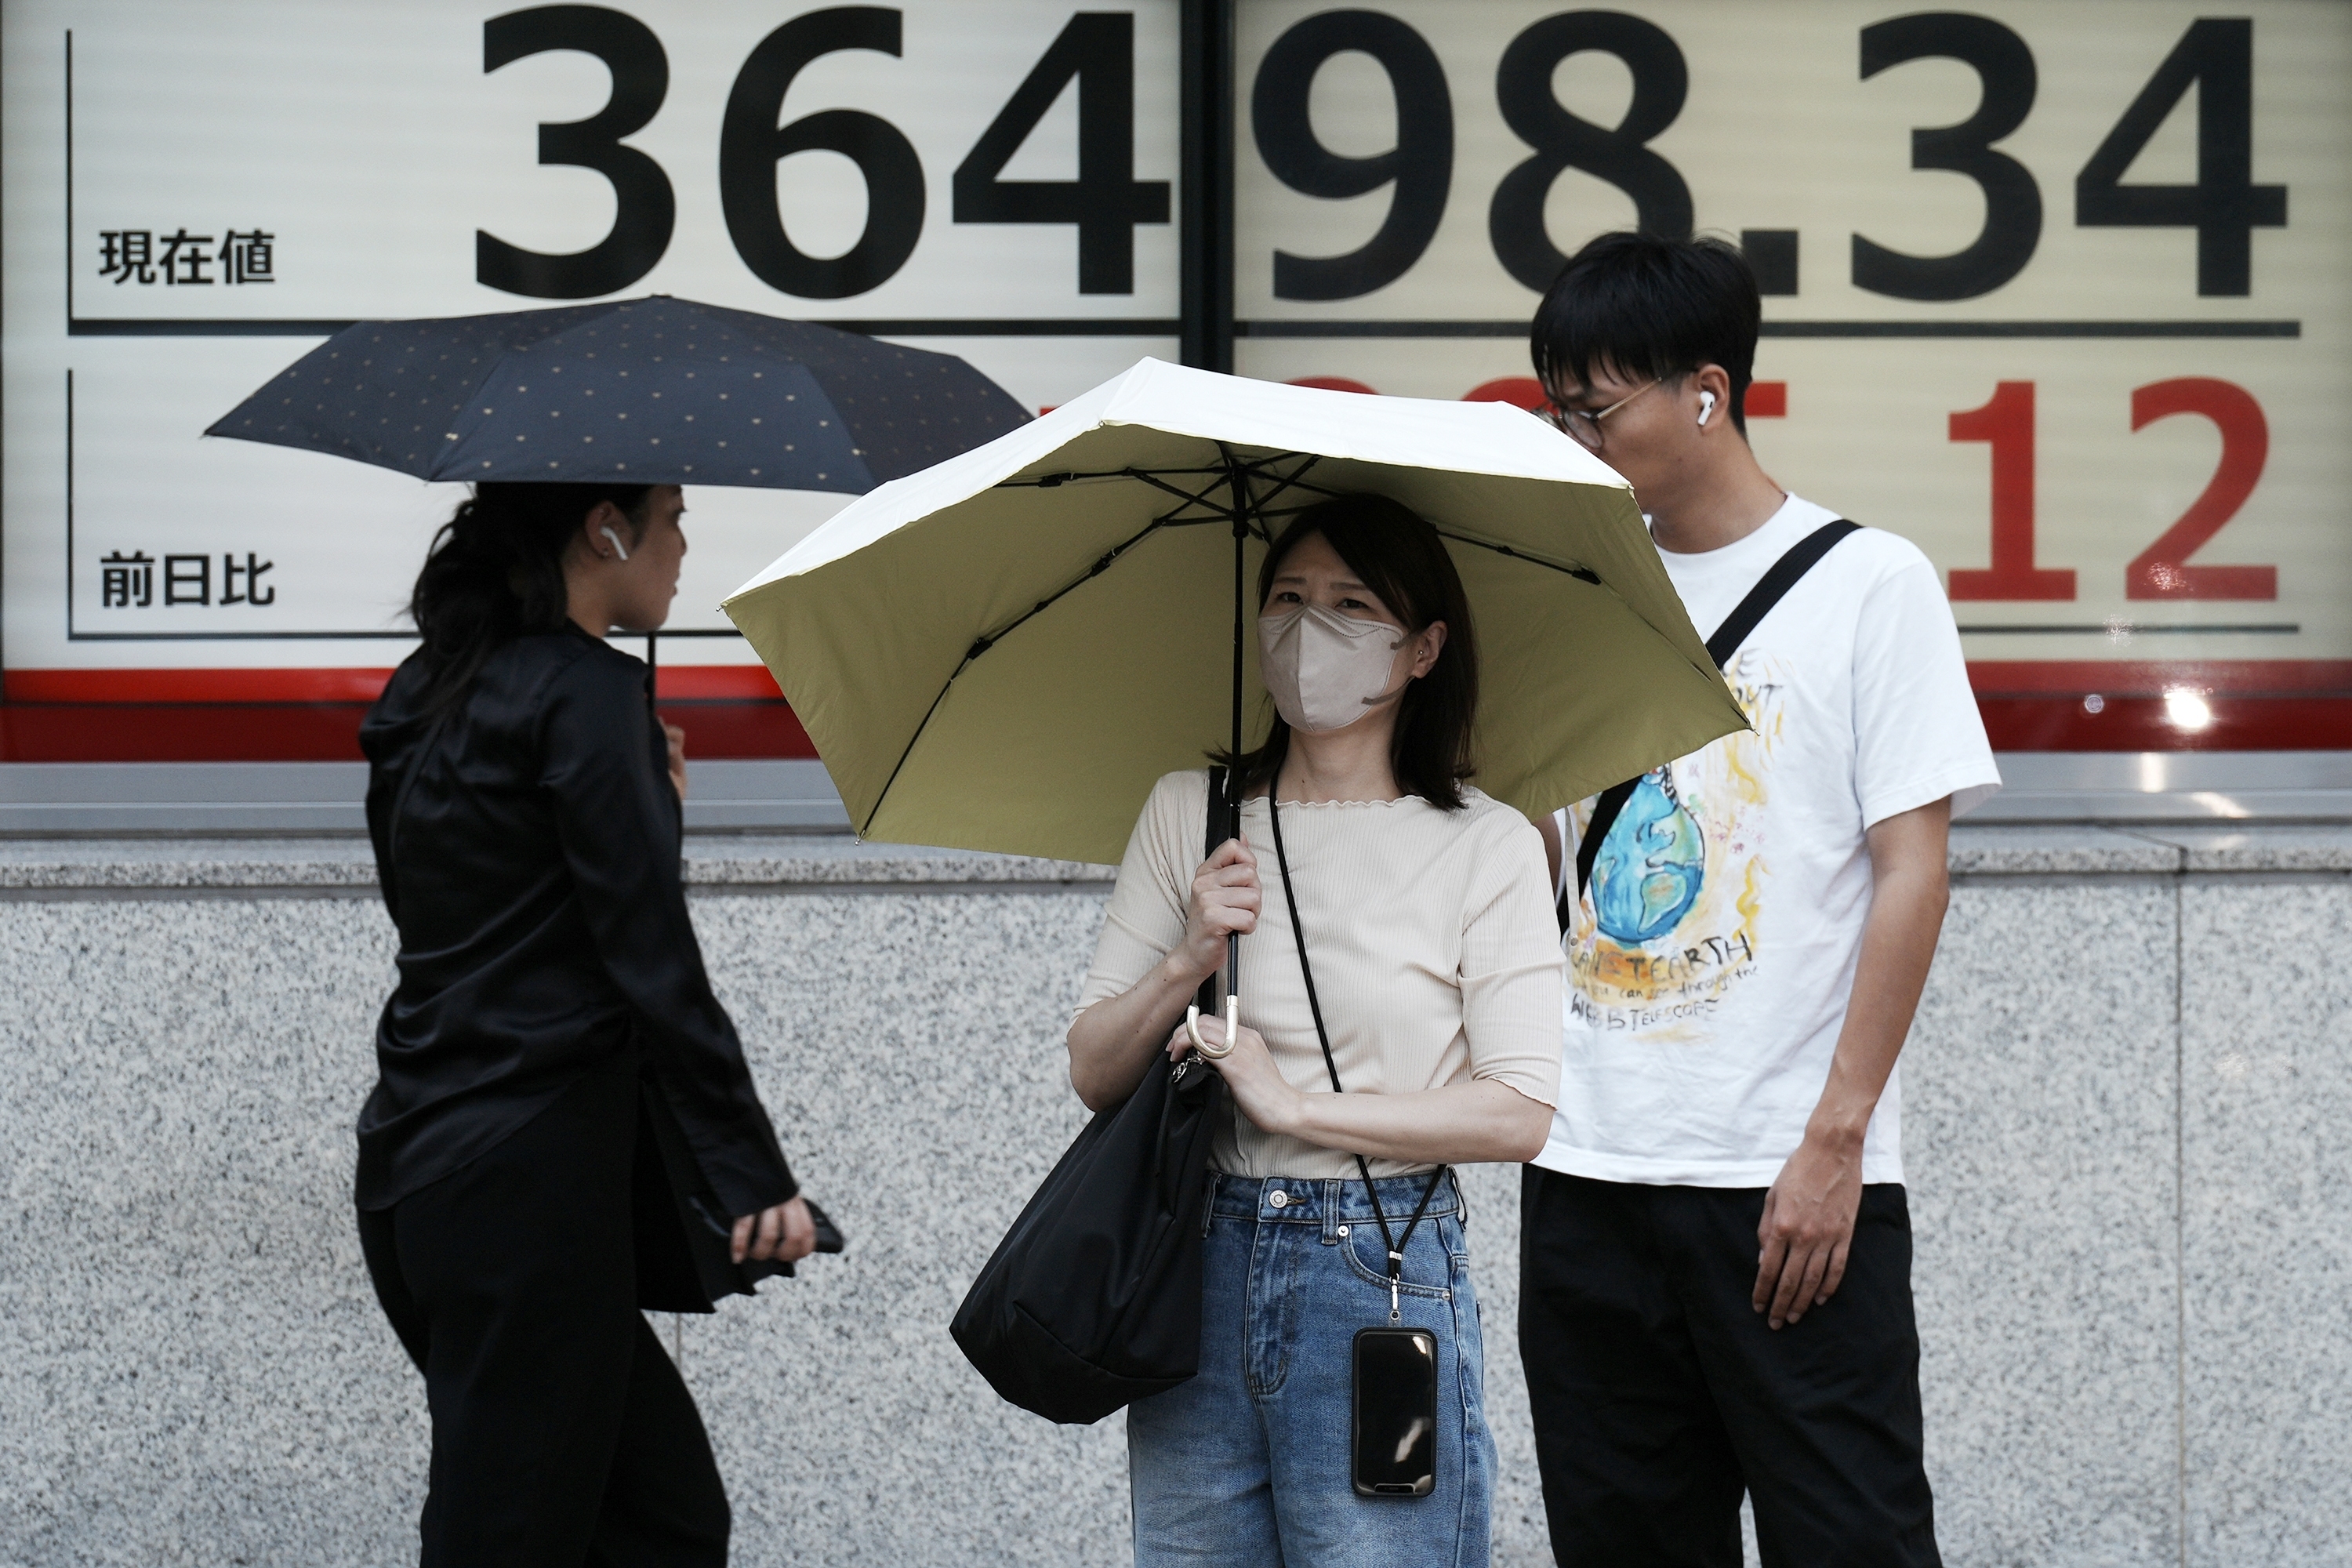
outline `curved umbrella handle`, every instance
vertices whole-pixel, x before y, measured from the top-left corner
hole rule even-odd
[[[1225,1014],[1226,1032],[1222,1046],[1213,1047],[1201,1034],[1198,1028],[1200,1011],[1197,1003],[1188,1005],[1186,1024],[1187,1033],[1196,1051],[1207,1060],[1219,1060],[1229,1055],[1234,1047],[1238,1026],[1238,996],[1229,992],[1225,999]]]

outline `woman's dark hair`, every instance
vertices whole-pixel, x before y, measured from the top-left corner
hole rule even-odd
[[[1761,312],[1758,284],[1742,251],[1719,238],[1674,239],[1650,234],[1613,233],[1596,237],[1576,252],[1546,293],[1533,320],[1530,344],[1537,376],[1549,394],[1567,382],[1588,384],[1596,363],[1627,376],[1672,380],[1709,363],[1724,367],[1730,379],[1729,408],[1736,426],[1745,433],[1744,397],[1751,380]]]
[[[409,610],[424,644],[420,651],[428,673],[425,706],[439,710],[463,694],[494,648],[517,636],[559,629],[567,618],[567,592],[562,563],[570,541],[599,502],[610,501],[628,518],[632,535],[644,528],[643,506],[651,486],[578,483],[491,482],[479,484],[436,535],[413,590]]]
[[[1477,658],[1470,606],[1456,569],[1436,529],[1408,508],[1384,496],[1355,493],[1324,501],[1302,510],[1273,542],[1259,574],[1258,605],[1263,612],[1282,561],[1302,541],[1319,533],[1370,591],[1413,633],[1443,620],[1448,632],[1437,661],[1426,675],[1409,683],[1402,696],[1391,746],[1391,766],[1401,789],[1448,812],[1463,807],[1462,783],[1475,773],[1475,722],[1478,696]],[[1262,785],[1271,791],[1288,749],[1290,727],[1276,712],[1266,742],[1240,757],[1215,756],[1236,773],[1243,795]]]

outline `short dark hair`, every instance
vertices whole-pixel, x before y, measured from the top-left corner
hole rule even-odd
[[[1530,343],[1536,375],[1550,395],[1564,380],[1587,384],[1595,363],[1626,375],[1671,381],[1709,363],[1723,366],[1730,379],[1730,413],[1737,428],[1745,433],[1744,397],[1750,383],[1760,318],[1760,300],[1754,275],[1741,250],[1719,238],[1675,239],[1651,234],[1612,233],[1598,237],[1576,252],[1545,294],[1533,319]]]
[[[1448,633],[1436,662],[1426,675],[1410,683],[1402,695],[1391,749],[1391,766],[1401,789],[1448,812],[1463,808],[1462,784],[1475,773],[1475,724],[1478,697],[1477,655],[1467,595],[1442,538],[1429,522],[1391,497],[1351,493],[1320,502],[1299,512],[1272,544],[1260,572],[1257,600],[1262,612],[1282,561],[1305,539],[1320,533],[1354,574],[1413,633],[1443,620]],[[1236,759],[1218,752],[1214,759],[1234,769],[1242,794],[1263,785],[1271,791],[1288,748],[1290,728],[1276,712],[1266,742]]]

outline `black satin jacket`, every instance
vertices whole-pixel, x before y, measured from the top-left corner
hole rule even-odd
[[[380,1079],[359,1115],[358,1205],[380,1210],[465,1163],[515,1131],[590,1069],[633,1050],[668,1102],[714,1192],[733,1215],[753,1214],[798,1192],[752,1083],[732,1024],[711,992],[682,893],[680,805],[667,773],[667,744],[653,710],[647,666],[575,628],[513,639],[490,656],[469,693],[439,723],[421,708],[425,679],[415,657],[402,664],[362,724],[360,742],[373,766],[366,806],[384,899],[400,935],[397,986],[380,1016],[376,1040]]]

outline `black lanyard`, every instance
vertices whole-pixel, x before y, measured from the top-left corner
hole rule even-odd
[[[1343,1092],[1311,971],[1280,826],[1278,805],[1279,765],[1266,791],[1270,819],[1286,901],[1314,1022],[1334,1093]],[[1386,1248],[1391,1297],[1391,1323],[1401,1321],[1400,1289],[1404,1248],[1418,1226],[1447,1167],[1442,1163],[1433,1170],[1402,1237],[1393,1237],[1364,1156],[1354,1155]]]

